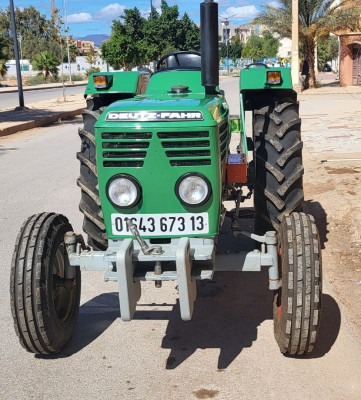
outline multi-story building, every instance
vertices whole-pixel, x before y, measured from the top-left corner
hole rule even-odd
[[[227,40],[230,41],[234,37],[238,35],[242,43],[245,45],[252,34],[256,34],[256,31],[254,27],[250,25],[246,25],[240,26],[230,25],[228,20],[221,20],[221,24],[218,28],[219,43],[227,44]]]
[[[222,43],[227,44],[227,41],[229,41],[238,33],[237,30],[237,26],[233,25],[230,25],[228,20],[223,20],[222,19],[221,24],[218,28],[218,30],[219,42]]]
[[[254,29],[253,29],[249,26],[240,26],[237,28],[237,32],[239,35],[242,43],[246,44],[251,35],[254,33]]]
[[[83,54],[89,53],[90,52],[95,51],[95,46],[93,41],[79,40],[72,41],[76,46],[80,55]]]

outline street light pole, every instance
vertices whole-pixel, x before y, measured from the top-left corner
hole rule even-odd
[[[67,0],[64,0],[64,12],[65,28],[67,43],[67,54],[68,58],[69,74],[69,79],[70,83],[72,83],[71,70],[71,63],[69,47],[69,37],[68,33],[67,14]]]
[[[16,69],[18,86],[19,104],[19,108],[15,108],[22,111],[24,108],[24,100],[22,82],[20,66],[19,57],[19,52],[17,40],[16,24],[15,20],[15,16],[13,0],[10,0],[10,11],[11,15],[12,31],[13,36],[14,50],[16,65]]]

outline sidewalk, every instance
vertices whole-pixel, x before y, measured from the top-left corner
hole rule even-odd
[[[76,95],[71,95],[66,97],[66,102],[63,101],[63,98],[57,98],[50,100],[42,101],[26,105],[28,109],[23,111],[7,110],[0,112],[0,137],[12,134],[21,131],[50,124],[60,119],[65,119],[73,117],[80,114],[82,110],[86,105],[83,94],[78,94]]]
[[[29,91],[47,89],[58,88],[63,86],[63,84],[61,83],[53,83],[51,84],[45,84],[33,85],[23,86],[23,91]],[[0,94],[3,93],[9,93],[18,92],[18,87],[16,86],[0,86]],[[64,85],[65,87],[84,86],[88,83],[87,79],[82,81],[76,81],[71,83],[69,82],[65,82]]]

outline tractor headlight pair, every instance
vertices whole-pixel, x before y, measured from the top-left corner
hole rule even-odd
[[[205,203],[209,198],[211,194],[211,187],[209,181],[204,175],[196,173],[187,173],[179,178],[175,186],[175,193],[182,204],[188,206],[199,206]],[[107,189],[107,195],[112,204],[121,208],[130,208],[136,205],[139,201],[141,197],[141,187],[138,181],[130,175],[120,174],[115,176],[108,182]]]

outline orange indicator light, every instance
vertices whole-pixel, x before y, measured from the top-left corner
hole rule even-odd
[[[267,84],[274,85],[282,84],[281,83],[281,72],[279,71],[267,71]]]

